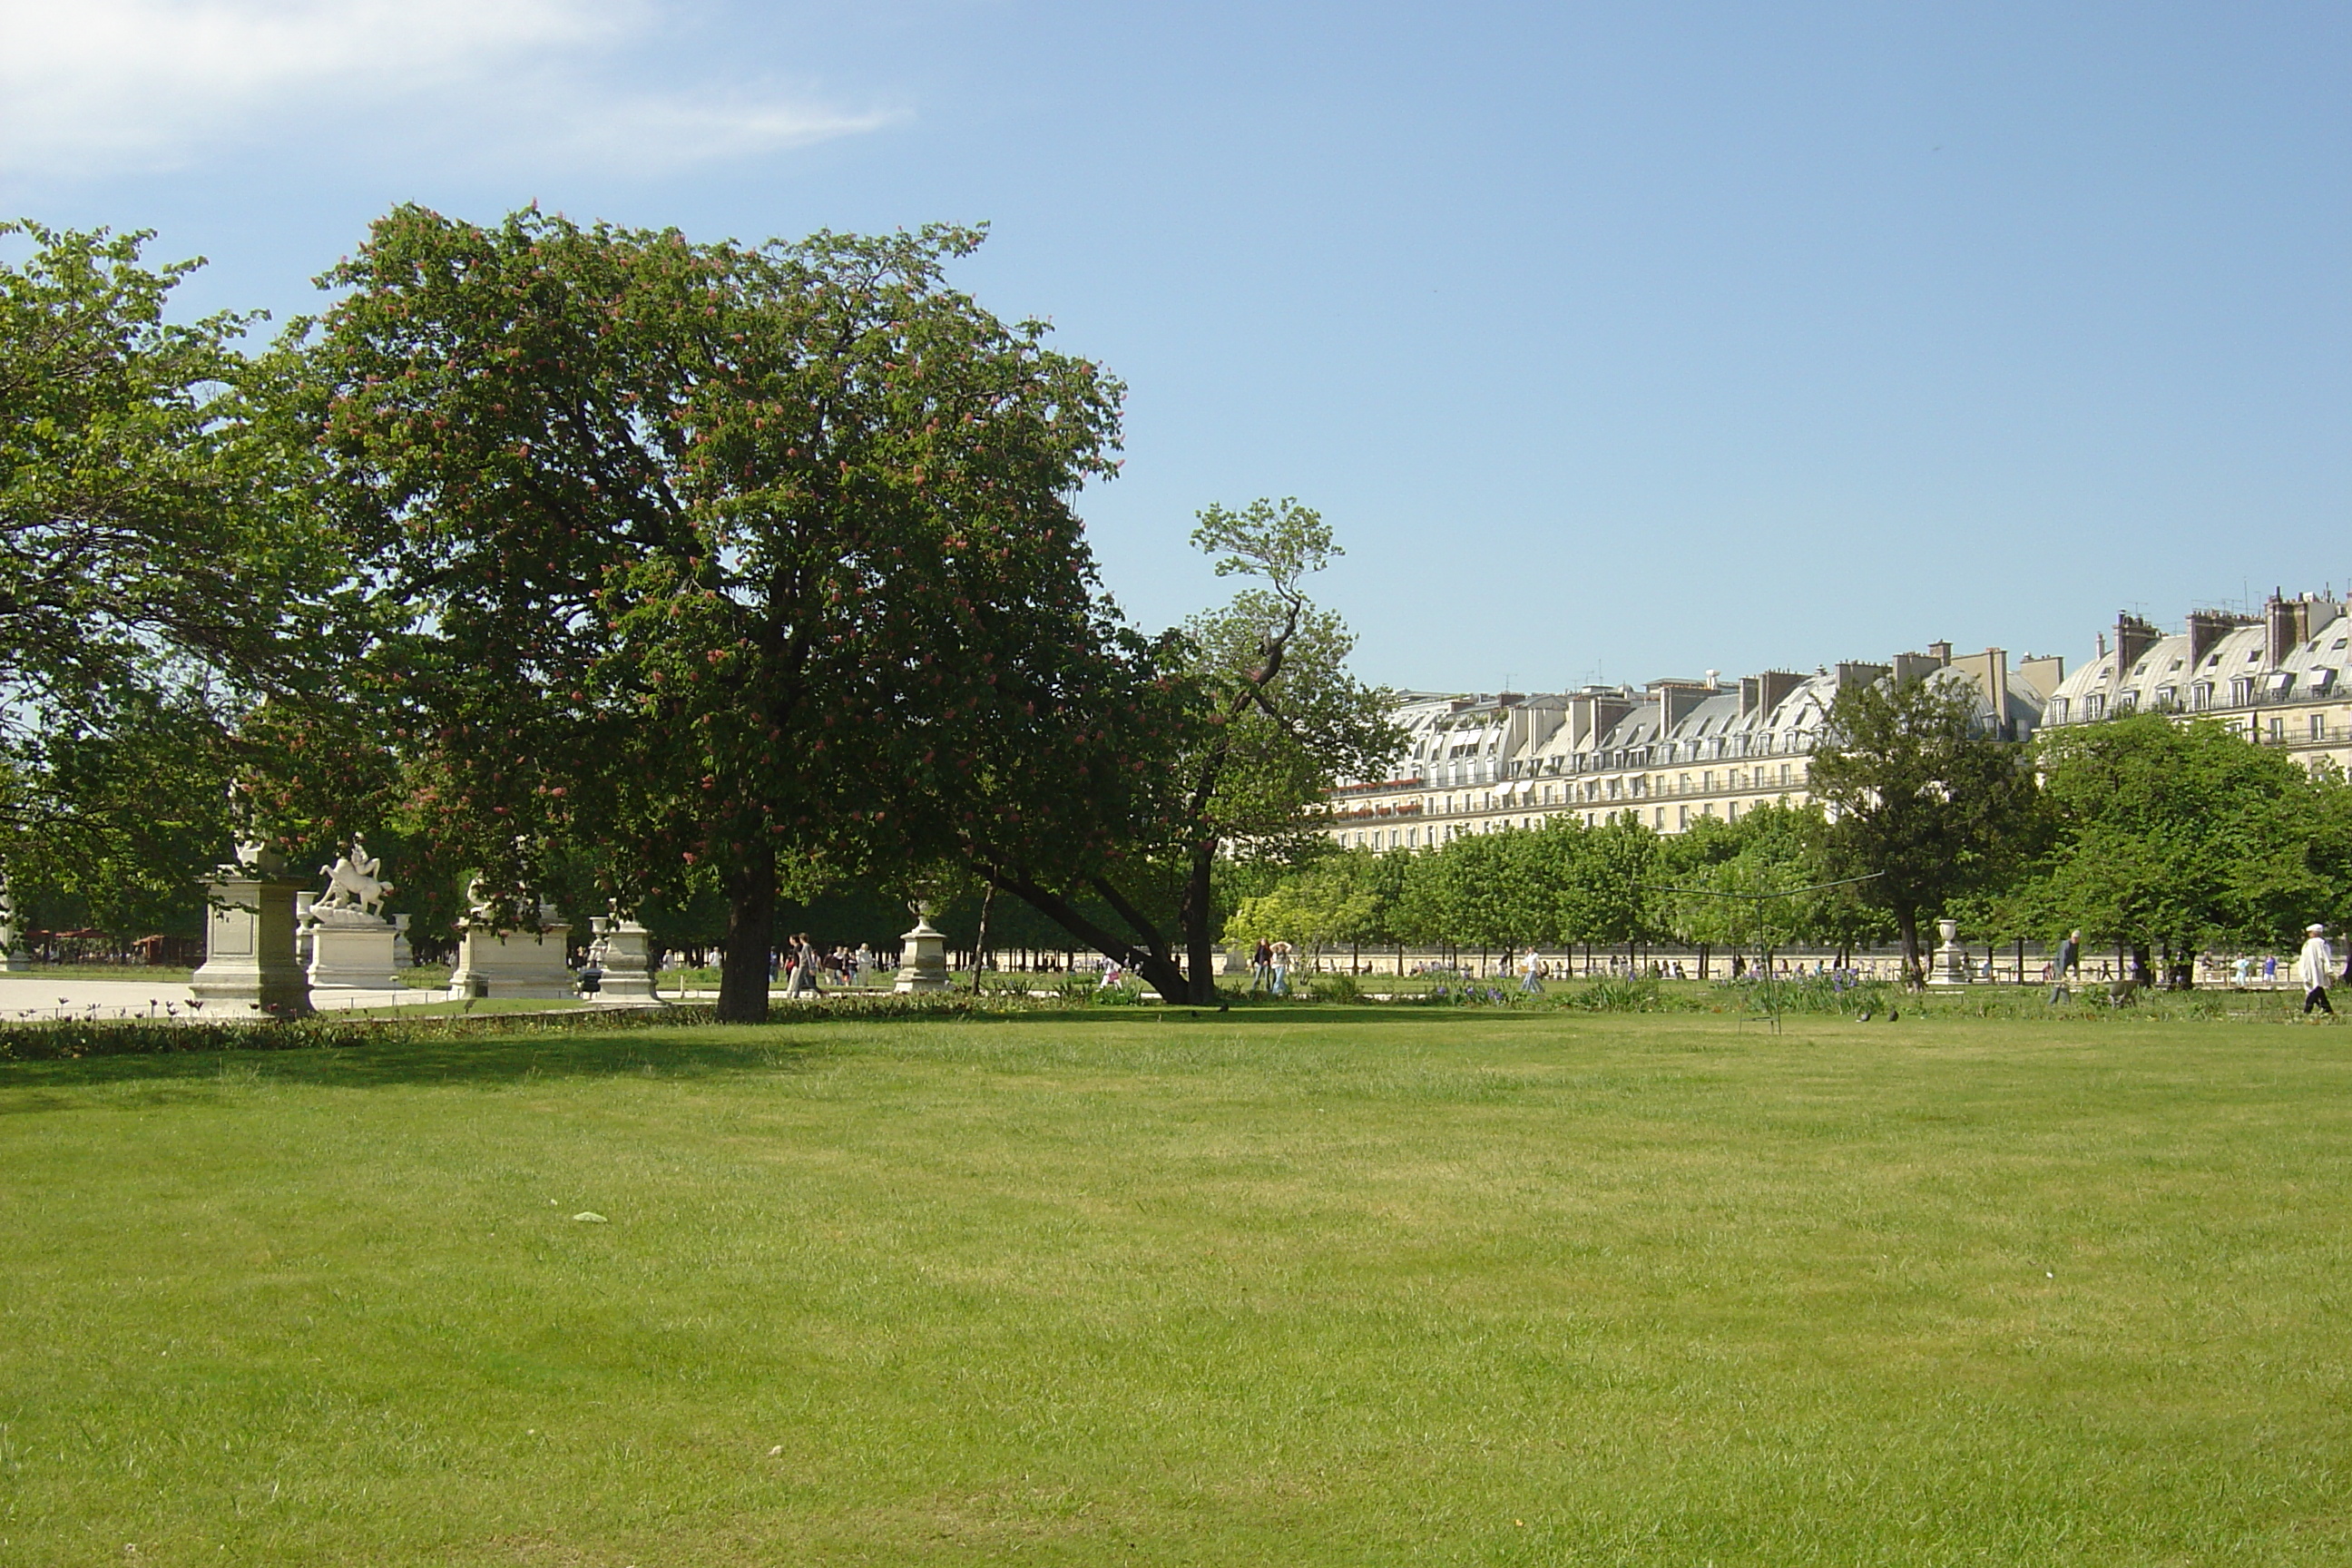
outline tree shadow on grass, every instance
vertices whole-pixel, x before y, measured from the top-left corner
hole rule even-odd
[[[234,1076],[345,1089],[467,1084],[495,1087],[532,1079],[578,1079],[652,1075],[672,1079],[794,1070],[827,1058],[887,1053],[889,1037],[919,1038],[945,1030],[1013,1031],[1076,1027],[1187,1028],[1202,1025],[1286,1035],[1308,1027],[1531,1024],[1552,1015],[1414,1007],[1281,1005],[1234,1008],[1150,1007],[863,1019],[849,1016],[733,1026],[701,1024],[598,1030],[594,1026],[488,1032],[458,1036],[396,1035],[352,1045],[290,1049],[186,1050],[0,1063],[0,1116],[95,1103],[70,1098],[70,1090],[143,1085],[175,1089],[209,1089]]]

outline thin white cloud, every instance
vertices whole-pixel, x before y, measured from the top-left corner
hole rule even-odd
[[[587,159],[641,171],[788,148],[871,129],[891,119],[750,89],[652,91],[625,79],[631,56],[657,40],[664,16],[649,0],[0,0],[0,172],[71,176],[153,171],[183,166],[234,142],[297,137],[309,146],[344,142],[351,156],[429,149],[475,161],[572,162]]]

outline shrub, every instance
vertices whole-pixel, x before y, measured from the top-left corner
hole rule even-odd
[[[1309,994],[1314,1001],[1328,1003],[1352,1004],[1361,1001],[1361,990],[1354,975],[1318,975],[1310,982]]]
[[[1744,994],[1745,1004],[1751,1012],[1776,1015],[1797,1014],[1832,1015],[1885,1011],[1890,1005],[1898,1005],[1899,993],[1891,982],[1858,978],[1842,970],[1785,980],[1750,978],[1719,983],[1727,991]]]
[[[454,1015],[413,1018],[358,1019],[320,1016],[284,1021],[173,1023],[164,1021],[66,1019],[0,1025],[0,1060],[50,1060],[125,1055],[326,1048],[405,1040],[457,1037],[499,1033],[551,1033],[591,1028],[600,1031],[662,1025],[709,1023],[715,1010],[707,1005],[659,1008],[575,1010],[541,1014]]]

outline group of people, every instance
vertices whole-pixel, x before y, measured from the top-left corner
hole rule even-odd
[[[828,953],[820,953],[806,932],[794,934],[776,955],[778,978],[782,979],[787,995],[795,996],[822,994],[821,975],[827,975],[833,984],[863,985],[868,983],[877,962],[871,948],[862,942],[855,951],[838,945]]]
[[[820,994],[823,983],[861,986],[869,983],[877,962],[873,950],[863,942],[854,950],[842,945],[821,954],[806,932],[794,934],[777,954],[777,973],[790,996]],[[2292,977],[2305,991],[2303,1013],[2334,1016],[2327,990],[2336,978],[2338,960],[2322,922],[2306,927],[2306,940],[2292,964]],[[1286,996],[1297,950],[1289,942],[1260,939],[1253,950],[1251,994]],[[2080,929],[2068,932],[2044,972],[2053,1003],[2065,999],[2083,974]],[[1541,994],[1553,973],[1550,963],[1530,949],[1519,964],[1522,993]],[[2234,976],[2240,984],[2251,983],[2256,960],[2238,958]],[[1106,965],[1101,982],[1106,987],[1122,984],[1128,976],[1113,963]],[[2269,983],[2276,978],[2277,959],[2261,960],[2263,980]],[[1653,966],[1653,973],[1681,978],[1680,963]],[[1426,963],[1415,966],[1415,973],[1436,970]],[[1735,976],[1742,965],[1735,961]]]
[[[2313,922],[2305,927],[2306,939],[2294,962],[2292,972],[2294,981],[2305,990],[2302,1013],[2334,1016],[2327,991],[2336,974],[2337,961],[2323,922]],[[2069,996],[2069,979],[2080,981],[2082,932],[2079,928],[2067,932],[2046,973],[2053,982],[2049,1001],[2055,1003]],[[2254,961],[2245,956],[2237,960],[2235,978],[2240,985],[2251,983]],[[2276,980],[2277,960],[2272,955],[2262,960],[2263,979],[2267,983]]]
[[[1269,942],[1262,937],[1255,945],[1252,960],[1253,979],[1250,991],[1254,995],[1263,989],[1265,994],[1278,996],[1288,994],[1288,977],[1295,957],[1296,948],[1286,941]]]

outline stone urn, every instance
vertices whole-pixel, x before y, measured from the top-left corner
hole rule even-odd
[[[1936,922],[1940,942],[1930,961],[1927,984],[1934,986],[1965,985],[1971,983],[1972,976],[1965,952],[1958,945],[1958,922],[1952,919],[1940,919]]]
[[[930,925],[929,902],[925,901],[915,905],[916,927],[903,934],[904,956],[892,990],[898,994],[943,992],[950,988],[945,956],[945,935]]]

